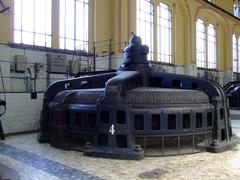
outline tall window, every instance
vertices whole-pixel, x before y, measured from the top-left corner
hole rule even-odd
[[[89,4],[88,0],[60,0],[60,36],[59,40],[60,48],[64,49],[74,50],[79,49],[88,51],[88,20]]]
[[[212,69],[216,69],[217,54],[216,49],[217,49],[216,42],[216,30],[214,25],[210,24],[209,24],[207,28],[208,33],[207,36],[208,53],[207,60],[208,64],[207,68]]]
[[[203,20],[199,19],[198,20],[196,24],[196,38],[197,36],[196,43],[196,51],[197,67],[205,68],[210,69],[216,69],[217,67],[217,54],[216,35],[216,29],[214,25],[213,24],[209,24],[207,25]]]
[[[235,0],[234,5],[234,16],[238,17],[239,19],[240,17],[240,7],[239,0]]]
[[[168,63],[172,63],[172,12],[168,5],[161,3],[160,3],[157,10],[158,16],[158,61]]]
[[[15,0],[14,3],[14,42],[17,43],[21,43],[31,45],[44,46],[51,47],[51,31],[52,1],[50,0]]]
[[[196,51],[197,63],[197,67],[206,67],[206,53],[207,55],[206,50],[206,29],[204,21],[200,19],[198,19],[197,24],[197,32],[196,34],[197,38],[196,45],[196,49],[197,53]]]
[[[142,43],[148,45],[149,47],[149,51],[148,60],[153,60],[153,24],[154,26],[153,19],[153,4],[151,0],[137,0],[137,16],[136,14],[137,22],[137,35],[141,37],[142,39]]]
[[[240,37],[236,34],[234,34],[233,37],[233,42],[232,40],[233,44],[233,72],[235,72],[240,73]]]

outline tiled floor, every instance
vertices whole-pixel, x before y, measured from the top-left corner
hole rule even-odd
[[[238,145],[231,150],[219,154],[207,153],[207,152],[190,155],[151,158],[149,157],[139,161],[116,160],[99,158],[94,158],[83,156],[81,152],[60,150],[52,147],[48,144],[39,144],[36,140],[36,134],[27,134],[25,135],[11,136],[6,139],[6,141],[0,141],[0,177],[4,175],[4,170],[9,172],[12,168],[12,179],[42,179],[46,180],[65,179],[131,179],[141,179],[140,174],[147,171],[157,170],[163,172],[159,179],[167,179],[171,180],[175,179],[180,180],[201,179],[214,179],[219,180],[224,179],[240,179],[240,145]],[[233,131],[240,136],[240,130],[238,126]],[[18,173],[19,177],[16,174]]]

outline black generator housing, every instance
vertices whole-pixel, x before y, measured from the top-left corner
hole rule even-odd
[[[43,106],[41,120],[41,128],[37,138],[40,143],[47,142],[56,147],[66,149],[71,149],[83,151],[85,155],[98,157],[128,159],[132,159],[136,160],[141,159],[145,156],[160,156],[186,154],[204,151],[216,152],[220,152],[230,148],[235,144],[232,134],[232,130],[229,109],[224,91],[219,84],[213,81],[187,76],[158,72],[153,71],[147,60],[148,48],[146,45],[142,45],[140,37],[133,35],[124,51],[124,64],[115,72],[111,72],[93,73],[87,76],[58,81],[49,86],[44,95]]]

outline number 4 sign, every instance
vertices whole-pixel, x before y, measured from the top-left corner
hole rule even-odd
[[[115,134],[114,124],[112,124],[109,130],[109,134],[110,132],[112,136],[113,135]]]

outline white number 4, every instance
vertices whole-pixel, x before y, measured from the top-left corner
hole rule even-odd
[[[112,135],[116,134],[115,133],[114,124],[112,124],[109,130],[109,131],[111,134]]]

